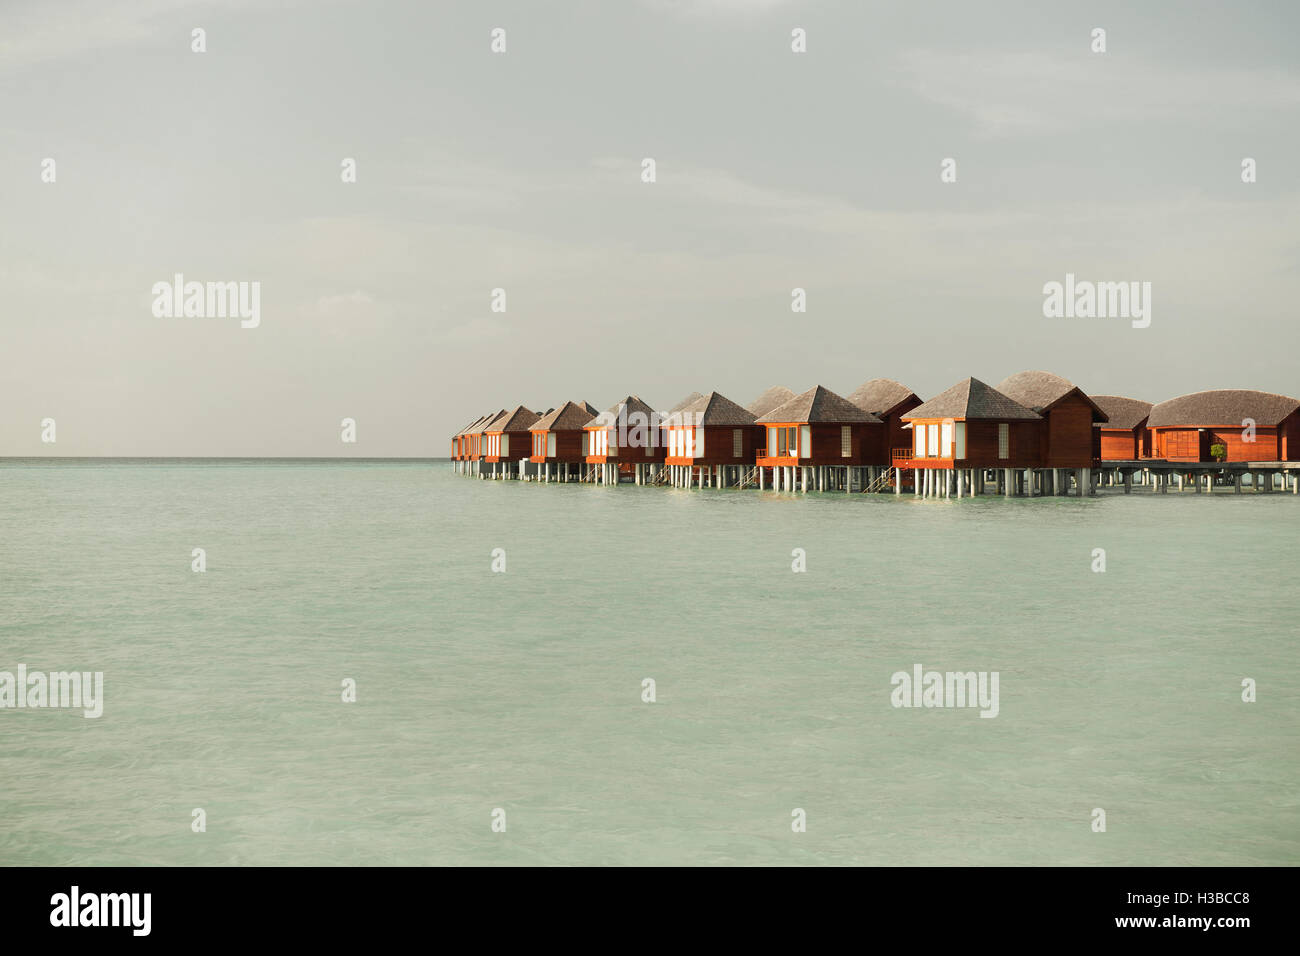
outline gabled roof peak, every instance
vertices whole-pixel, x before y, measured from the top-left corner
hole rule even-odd
[[[818,385],[787,401],[759,419],[759,423],[829,423],[880,422],[879,418],[826,388]]]

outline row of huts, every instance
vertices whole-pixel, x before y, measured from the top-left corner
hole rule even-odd
[[[1173,471],[1152,469],[1156,463],[1258,462],[1278,464],[1277,471],[1300,470],[1300,399],[1258,391],[1233,389],[1198,392],[1156,404],[1119,396],[1090,395],[1060,375],[1026,370],[992,386],[970,377],[926,401],[906,386],[890,379],[871,379],[845,398],[819,385],[797,395],[786,387],[775,386],[744,407],[717,393],[693,393],[664,412],[632,394],[602,413],[584,401],[537,412],[520,405],[483,416],[452,437],[452,456],[458,470],[485,477],[712,486],[750,485],[784,490],[903,491],[941,495],[986,494],[991,480],[1000,494],[1058,494],[1092,488],[1100,475],[1136,472],[1168,481]]]

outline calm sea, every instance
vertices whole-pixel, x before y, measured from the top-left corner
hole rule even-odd
[[[1138,495],[1075,499],[923,501],[912,498],[483,482],[455,476],[446,462],[34,462],[0,461],[0,669],[103,671],[105,704],[99,720],[66,710],[0,710],[0,864],[1294,864],[1300,861],[1300,677],[1297,666],[1299,498],[1289,495]],[[891,675],[913,669],[999,672],[1001,712],[891,707]],[[1242,679],[1257,681],[1257,703],[1242,702]],[[192,572],[192,549],[205,549],[207,572]],[[807,573],[792,573],[793,549],[805,550]],[[193,809],[206,811],[207,832],[191,831]],[[341,702],[343,680],[356,681],[357,702]],[[1092,832],[1093,808],[1105,809],[1106,833]],[[807,832],[792,832],[793,810],[806,812]],[[506,573],[490,570],[496,548],[505,549]],[[643,679],[655,680],[656,702],[642,702]],[[505,810],[506,832],[492,832],[493,809]],[[1105,549],[1106,572],[1092,571],[1096,548]]]

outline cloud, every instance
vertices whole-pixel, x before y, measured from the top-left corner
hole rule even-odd
[[[89,51],[142,43],[172,42],[181,50],[189,50],[190,30],[202,23],[187,23],[177,27],[177,15],[189,11],[197,15],[218,14],[243,8],[256,10],[257,0],[91,0],[18,0],[0,7],[0,68],[13,69],[78,55]]]
[[[655,10],[683,17],[696,18],[704,16],[734,16],[744,14],[763,14],[781,7],[792,5],[792,0],[641,0],[643,5]]]
[[[506,333],[506,326],[494,319],[483,317],[477,317],[464,324],[448,329],[445,335],[447,341],[463,345],[469,344],[489,342],[501,339]]]
[[[347,294],[320,296],[314,304],[314,313],[324,317],[330,317],[353,314],[374,304],[374,300],[371,296],[364,292],[357,290]]]
[[[987,137],[1029,135],[1065,131],[1084,125],[1194,119],[1217,113],[1268,112],[1300,109],[1300,75],[1280,69],[1199,69],[1192,71],[1135,60],[1087,53],[1055,56],[1039,52],[988,54],[982,55],[918,49],[900,53],[898,83],[925,99],[963,114]]]

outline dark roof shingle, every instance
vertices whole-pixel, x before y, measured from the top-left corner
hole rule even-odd
[[[502,409],[493,415],[486,416],[466,432],[467,435],[480,434],[485,433],[488,427],[498,419],[507,414],[507,409]]]
[[[1178,426],[1241,426],[1244,419],[1253,419],[1257,425],[1269,427],[1277,425],[1300,407],[1300,400],[1284,395],[1244,389],[1219,389],[1187,394],[1154,405],[1149,412],[1148,427]]]
[[[700,392],[693,391],[668,410],[668,414],[679,412],[700,399],[704,397]]]
[[[597,410],[587,402],[577,403],[569,401],[539,419],[530,426],[530,431],[559,431],[580,430],[597,414]]]
[[[1005,420],[1042,420],[1039,414],[974,378],[967,378],[902,416],[902,420],[952,418]]]
[[[880,422],[879,418],[833,392],[819,385],[789,400],[758,419],[760,423],[777,423],[781,422],[800,423],[829,423]]]
[[[1038,370],[1027,370],[1010,375],[996,386],[996,390],[1025,406],[1039,412],[1045,411],[1072,393],[1076,393],[1094,409],[1094,421],[1104,421],[1107,415],[1085,392],[1073,383],[1054,373]]]
[[[1109,421],[1100,423],[1094,423],[1096,427],[1112,429],[1131,430],[1137,427],[1147,419],[1153,406],[1152,403],[1121,396],[1096,395],[1091,397],[1107,416]]]
[[[655,420],[653,416],[657,415],[653,408],[638,396],[631,394],[604,412],[594,416],[585,426],[587,428],[615,427],[622,415],[629,417],[634,413],[639,413],[645,416],[647,423]]]
[[[508,413],[499,417],[488,425],[486,431],[496,433],[496,432],[523,431],[530,430],[533,423],[537,421],[540,416],[520,404]]]
[[[795,393],[786,386],[776,385],[766,390],[745,408],[759,418],[795,397]]]
[[[679,420],[675,423],[686,421],[688,416],[693,416],[692,420],[695,427],[708,426],[741,426],[755,424],[756,418],[752,413],[716,392],[710,392],[678,411]]]
[[[897,381],[884,378],[876,378],[863,383],[848,396],[848,400],[863,409],[876,415],[887,413],[914,395],[913,391]]]

